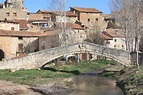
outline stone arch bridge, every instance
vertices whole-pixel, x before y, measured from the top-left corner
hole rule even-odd
[[[26,56],[18,59],[8,60],[0,61],[0,69],[9,69],[13,70],[28,69],[34,69],[39,68],[46,64],[46,63],[58,58],[65,55],[79,53],[86,53],[95,54],[111,58],[116,61],[126,66],[130,66],[132,62],[131,61],[131,56],[130,52],[122,50],[115,49],[111,48],[104,47],[104,46],[91,43],[85,42],[81,43],[78,43],[72,44],[68,46],[62,46],[54,48],[44,50],[29,54]]]

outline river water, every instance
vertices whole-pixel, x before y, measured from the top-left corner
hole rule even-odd
[[[93,75],[81,75],[74,77],[72,81],[73,81],[76,89],[77,90],[67,95],[124,95],[120,88],[117,87],[115,81],[107,79],[108,78],[105,78]]]
[[[71,78],[61,79],[62,80],[58,79],[55,80],[51,82],[50,81],[51,85],[47,86],[42,86],[39,88],[33,88],[36,90],[33,90],[42,94],[40,95],[124,95],[120,88],[116,86],[116,81],[114,80],[109,79],[95,75],[79,75]]]

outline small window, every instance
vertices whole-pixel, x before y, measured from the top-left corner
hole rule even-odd
[[[10,16],[10,13],[8,12],[7,11],[6,16]]]
[[[96,21],[98,21],[98,18],[96,18]]]
[[[23,37],[21,36],[17,38],[20,40],[23,40]]]
[[[117,39],[114,39],[114,42],[117,42]]]
[[[11,30],[14,30],[14,27],[11,27]]]
[[[33,28],[33,26],[30,26],[30,28]]]
[[[114,45],[114,48],[116,48],[116,45]]]
[[[122,45],[122,48],[124,48],[124,45]]]
[[[45,42],[43,42],[41,48],[44,49],[45,49]]]
[[[106,44],[110,44],[109,40],[108,42],[107,40]]]
[[[17,16],[17,13],[13,13],[13,16]]]
[[[88,22],[90,22],[90,19],[88,19]]]
[[[21,44],[18,44],[18,50],[19,52],[23,52],[24,48],[23,50],[23,43],[19,43]]]

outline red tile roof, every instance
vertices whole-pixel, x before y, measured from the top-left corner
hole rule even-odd
[[[80,12],[84,12],[97,13],[102,13],[102,12],[94,8],[86,8],[76,7],[72,7],[70,8],[76,10]]]
[[[42,36],[48,36],[60,34],[62,31],[62,29],[51,29],[53,30],[48,30],[41,35]]]
[[[66,12],[66,16],[73,17],[77,17],[78,15],[72,12]]]
[[[22,31],[18,31],[4,30],[0,30],[0,36],[12,36],[16,37],[14,36],[19,37],[19,36],[28,37],[37,37],[43,34],[38,32],[32,32]]]
[[[20,25],[20,29],[28,29],[28,25],[27,27],[28,21],[26,20],[13,20],[19,23]]]
[[[73,29],[77,29],[84,30],[84,29],[81,25],[77,24],[72,24],[71,28]]]
[[[113,38],[106,35],[102,33],[102,34],[99,35],[102,39],[107,40],[112,40]]]
[[[37,13],[40,13],[49,14],[53,13],[57,15],[60,15],[61,12],[59,11],[45,10],[38,10]],[[73,17],[77,17],[77,14],[74,13],[69,11],[70,12],[66,12],[66,16]]]
[[[116,37],[122,37],[123,39],[124,35],[122,29],[105,29],[107,30],[103,31],[103,35],[104,34],[108,36],[113,38]]]
[[[74,23],[66,23],[66,28],[67,28],[75,29],[84,30],[84,26],[83,28],[81,25]],[[61,25],[61,23],[59,22],[57,22],[55,23],[56,27],[60,27]],[[63,25],[65,24],[63,23],[62,23]]]
[[[45,10],[40,10],[42,9],[39,10],[35,13],[47,13],[49,11]]]

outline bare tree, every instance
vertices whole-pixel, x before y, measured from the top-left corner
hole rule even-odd
[[[66,15],[66,2],[67,4],[66,0],[51,0],[51,3],[49,9],[52,9],[54,11],[52,12],[56,14],[57,12],[60,16],[60,26],[61,27],[57,26],[62,29],[62,33],[61,33],[59,38],[60,38],[61,45],[68,45],[74,42],[74,35],[73,37],[74,34],[72,30],[71,31],[71,27],[68,26],[67,28]]]
[[[130,51],[131,52],[136,52],[137,54],[137,63],[136,63],[138,66],[138,70],[139,68],[138,56],[139,54],[139,44],[141,29],[141,8],[140,6],[141,0],[111,0],[110,5],[111,3],[111,9],[112,13],[115,18],[117,22],[119,22],[122,29],[124,33],[125,40],[126,46],[126,50]]]
[[[37,51],[38,51],[38,39],[33,40],[33,39],[28,38],[24,38],[23,41],[24,51],[26,54],[31,53]]]

